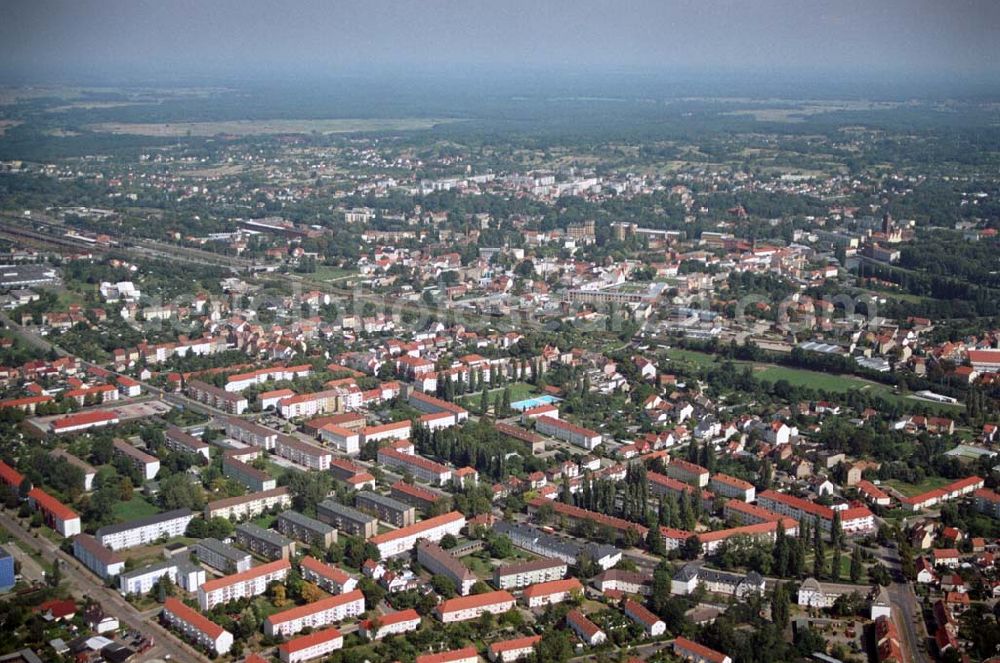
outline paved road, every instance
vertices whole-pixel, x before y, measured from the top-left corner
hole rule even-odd
[[[927,635],[920,604],[909,582],[893,582],[887,589],[892,607],[892,616],[903,641],[901,645],[907,660],[919,663],[925,663],[930,661],[927,651]],[[901,573],[901,566],[898,551],[894,548],[880,546],[878,555],[885,566],[895,573]]]
[[[157,643],[155,647],[138,658],[142,661],[162,658],[165,654],[182,663],[200,663],[205,657],[178,640],[155,620],[146,618],[117,592],[105,586],[101,581],[74,558],[61,550],[55,543],[43,536],[36,537],[22,526],[20,522],[6,513],[0,513],[0,524],[24,547],[39,550],[46,558],[62,562],[63,581],[73,594],[81,598],[91,598],[99,602],[107,613],[116,616],[122,625],[143,633],[153,633]]]

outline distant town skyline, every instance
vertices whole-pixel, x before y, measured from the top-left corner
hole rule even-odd
[[[16,1],[4,3],[4,19],[0,24],[0,77],[11,80],[162,76],[268,78],[373,71],[435,71],[493,69],[584,71],[590,68],[653,71],[750,71],[772,76],[836,73],[847,76],[961,77],[982,80],[992,74],[1000,57],[1000,4],[989,0],[958,0],[946,3],[927,0],[836,1],[766,0],[755,2],[688,0],[610,2],[599,0],[481,3],[440,0],[425,2],[347,2],[307,0],[289,3],[249,0],[136,2],[123,0]]]

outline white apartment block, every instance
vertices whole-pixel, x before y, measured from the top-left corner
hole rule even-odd
[[[434,609],[434,613],[442,623],[450,623],[475,619],[485,613],[490,613],[496,615],[501,614],[514,607],[516,602],[514,598],[509,592],[502,590],[492,592],[450,599],[443,601]]]
[[[196,591],[206,580],[206,573],[203,568],[182,559],[171,559],[143,567],[118,576],[119,591],[124,595],[137,594],[145,594],[152,590],[163,576],[169,577],[171,581],[187,591],[192,592]]]
[[[278,650],[280,660],[284,663],[298,663],[319,658],[343,647],[343,636],[335,627],[312,633],[279,645]]]
[[[145,481],[149,481],[155,478],[160,468],[160,462],[157,458],[138,449],[124,440],[116,439],[113,442],[115,455],[126,458],[131,464],[139,469]]]
[[[223,655],[229,652],[233,643],[233,635],[207,618],[175,598],[170,596],[165,602],[162,615],[164,620],[189,640],[217,655]]]
[[[380,464],[402,471],[409,472],[415,479],[434,484],[444,484],[450,480],[452,475],[452,470],[448,467],[419,455],[404,453],[390,447],[385,447],[378,450],[377,459]]]
[[[324,448],[305,442],[289,435],[279,435],[276,443],[275,450],[278,455],[293,462],[313,470],[325,471],[329,470],[332,457],[332,453]]]
[[[535,421],[536,430],[540,433],[554,437],[588,450],[592,450],[602,443],[602,437],[600,433],[548,416],[539,416]]]
[[[319,437],[325,443],[332,446],[342,453],[355,454],[360,451],[360,434],[356,431],[331,424],[328,424],[319,429]]]
[[[95,532],[95,537],[100,544],[113,550],[120,550],[153,543],[162,538],[170,538],[183,535],[194,514],[188,509],[178,509],[172,511],[137,519],[121,524],[102,527]]]
[[[558,559],[544,558],[535,560],[498,567],[494,572],[493,583],[498,589],[518,589],[532,585],[562,579],[567,575],[568,566],[566,562]]]
[[[240,520],[255,517],[273,509],[283,509],[291,507],[291,496],[287,487],[279,487],[242,496],[232,497],[210,502],[205,506],[205,518],[219,517]]]
[[[269,584],[274,581],[284,581],[290,568],[290,563],[286,560],[281,559],[252,568],[247,571],[207,581],[198,589],[198,601],[202,610],[209,610],[216,605],[223,604],[245,597],[254,597],[265,593]]]
[[[367,640],[379,640],[390,635],[398,635],[419,629],[422,617],[413,609],[407,609],[386,615],[380,615],[374,620],[363,620],[359,625],[359,633]]]
[[[228,437],[251,445],[269,450],[274,448],[277,440],[278,432],[255,423],[234,417],[225,419],[225,432]]]
[[[365,611],[365,601],[363,593],[358,589],[350,592],[325,598],[306,605],[296,607],[268,616],[264,622],[264,632],[269,637],[294,635],[304,629],[321,627],[359,615]]]
[[[465,525],[466,519],[461,513],[454,511],[449,513],[433,517],[420,522],[372,537],[369,541],[377,546],[383,560],[396,555],[410,552],[416,544],[417,539],[424,539],[434,542],[438,542],[447,534],[458,536]]]
[[[116,576],[124,571],[124,559],[111,550],[103,546],[92,536],[88,534],[78,534],[73,541],[73,555],[89,569],[101,578],[106,579]]]
[[[714,474],[709,483],[709,487],[715,495],[720,495],[730,499],[735,499],[745,502],[753,502],[756,495],[756,490],[753,484],[737,478],[721,473]]]

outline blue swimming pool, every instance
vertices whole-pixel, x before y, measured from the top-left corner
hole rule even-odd
[[[559,398],[549,395],[543,395],[511,403],[511,408],[516,411],[522,411],[543,405],[560,402]]]

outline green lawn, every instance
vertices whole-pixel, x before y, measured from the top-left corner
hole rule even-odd
[[[315,272],[305,275],[309,279],[324,281],[329,281],[355,275],[357,274],[356,270],[351,270],[325,265],[317,265]]]
[[[492,576],[493,568],[490,562],[475,554],[471,554],[460,559],[474,574],[481,578],[488,578]]]
[[[887,480],[884,483],[892,487],[907,496],[914,496],[946,485],[952,481],[942,477],[928,477],[916,484],[909,483],[896,479]]]
[[[270,529],[273,523],[277,520],[277,515],[266,514],[251,520],[252,523],[262,528],[266,529]]]
[[[851,584],[850,576],[851,558],[852,550],[850,546],[846,546],[841,550],[840,577],[837,582]],[[833,549],[829,544],[827,537],[824,534],[824,555],[826,562],[826,568],[828,569],[832,563]],[[810,543],[810,547],[806,554],[804,562],[804,567],[810,575],[812,571],[814,555]],[[867,565],[865,565],[866,570],[859,581],[859,586],[867,584]]]
[[[673,361],[691,363],[699,367],[703,367],[711,365],[716,362],[716,356],[712,354],[679,348],[671,348],[666,353],[669,359]]]
[[[518,382],[509,384],[510,392],[510,399],[512,403],[539,395],[539,393],[532,384],[521,382]],[[477,393],[469,394],[457,400],[459,403],[466,407],[478,409],[481,397],[481,390]],[[490,390],[490,396],[491,404],[495,404],[502,396],[505,387],[500,387]]]
[[[857,390],[877,395],[889,401],[901,404],[905,408],[914,408],[919,404],[926,407],[934,413],[943,416],[954,416],[956,412],[962,409],[961,405],[944,404],[915,399],[895,393],[890,386],[865,380],[856,376],[831,374],[791,367],[770,365],[759,365],[755,367],[754,375],[757,379],[773,382],[784,380],[797,387],[807,387],[834,393],[846,393],[852,390]]]
[[[114,515],[117,520],[128,521],[152,515],[159,513],[160,509],[151,503],[146,498],[134,493],[132,499],[126,502],[117,502],[112,509]]]

